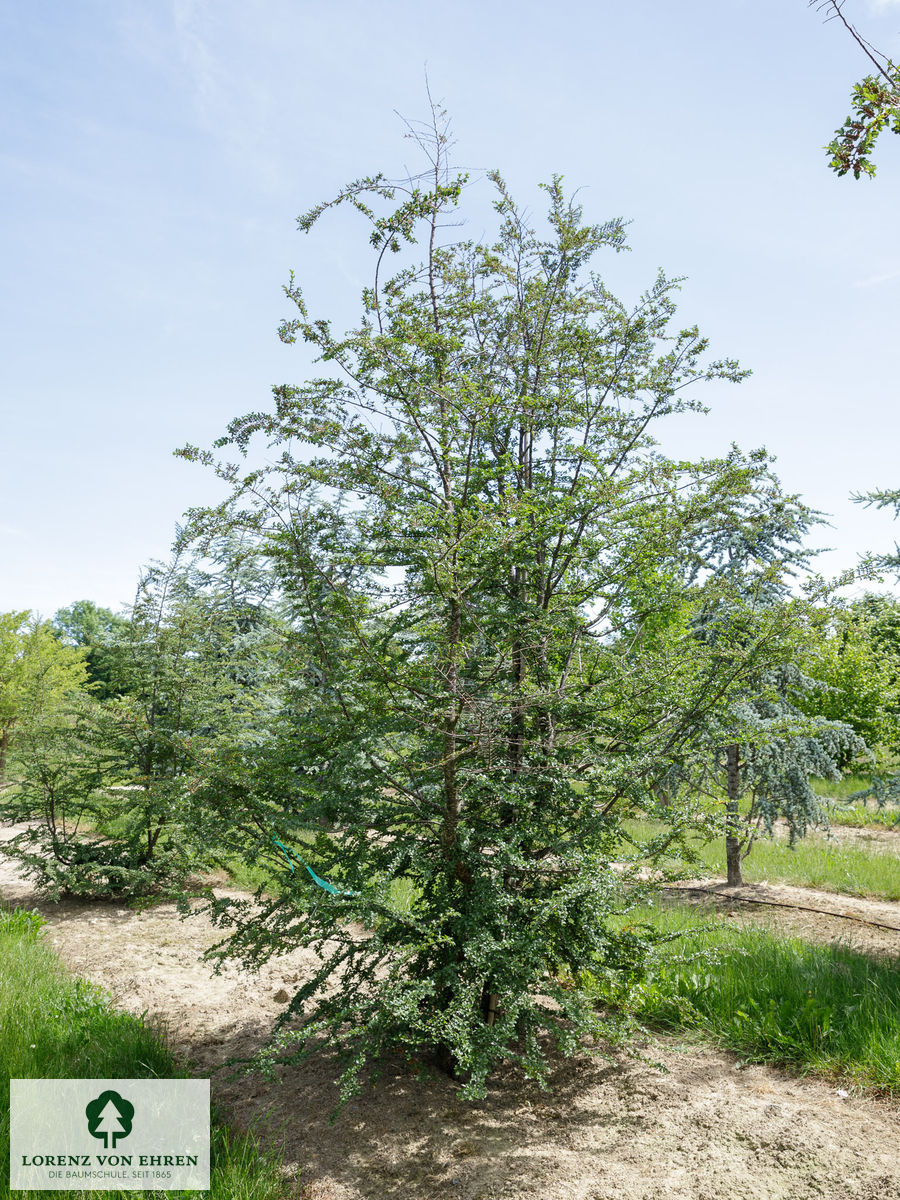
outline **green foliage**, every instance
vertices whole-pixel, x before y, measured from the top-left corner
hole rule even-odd
[[[636,993],[635,1010],[641,1018],[660,1028],[694,1029],[749,1061],[774,1063],[827,1074],[839,1080],[896,1094],[900,1089],[900,978],[892,961],[874,959],[840,945],[822,946],[757,929],[739,930],[722,925],[715,929],[695,911],[677,910],[641,913],[642,919],[662,935],[683,937],[682,954],[673,954],[671,942],[658,956]]]
[[[900,711],[897,680],[900,674],[900,605],[883,597],[867,596],[861,603],[861,619],[867,622],[869,634],[890,678],[885,697],[885,736],[887,755],[872,779],[870,787],[851,796],[852,801],[863,802],[874,799],[879,807],[897,802],[900,797],[900,775],[896,771],[897,756],[900,748],[896,741]],[[894,552],[868,555],[863,564],[863,573],[878,578],[880,572],[889,571],[900,577],[900,546],[895,546]],[[893,508],[895,516],[900,514],[900,491],[893,489],[878,489],[852,497],[856,502],[879,508]]]
[[[26,666],[25,648],[27,639],[26,626],[29,616],[28,611],[0,613],[0,731],[6,733],[16,721],[22,707],[25,692]]]
[[[863,173],[874,177],[876,168],[869,159],[879,135],[886,128],[900,134],[900,68],[864,38],[843,13],[845,0],[808,0],[808,5],[828,14],[826,20],[837,19],[876,69],[878,75],[869,75],[853,87],[852,111],[825,149],[831,156],[829,165],[840,177],[851,171],[856,179]]]
[[[115,1010],[104,992],[83,980],[68,975],[38,934],[44,922],[40,914],[23,910],[0,911],[0,1162],[9,1163],[9,1079],[53,1078],[174,1078],[187,1074],[155,1031],[141,1018]],[[216,1119],[211,1134],[211,1192],[106,1192],[111,1200],[120,1200],[137,1195],[183,1197],[215,1196],[217,1200],[284,1200],[285,1185],[275,1156],[261,1149],[252,1135],[238,1135]],[[11,1200],[6,1171],[0,1179],[0,1200]],[[97,1192],[68,1192],[74,1200],[84,1200]],[[33,1192],[37,1200],[49,1200],[56,1192]]]
[[[618,1018],[596,1014],[578,980],[598,959],[623,985],[639,976],[646,945],[617,929],[613,917],[629,904],[612,863],[619,819],[756,665],[774,631],[766,622],[750,642],[735,629],[712,644],[694,636],[699,613],[734,593],[727,578],[688,577],[672,567],[673,546],[687,553],[769,476],[765,453],[689,464],[661,456],[649,432],[654,421],[700,406],[689,390],[700,381],[743,378],[733,360],[709,361],[698,329],[673,326],[675,281],[660,274],[632,309],[612,295],[592,267],[598,253],[625,247],[622,221],[589,226],[556,179],[546,187],[548,232],[531,230],[499,175],[493,174],[497,228],[490,241],[446,243],[442,233],[464,193],[445,168],[446,136],[439,120],[419,142],[430,156],[431,174],[403,188],[378,177],[350,185],[333,203],[350,204],[370,222],[375,265],[358,326],[338,337],[327,321],[312,318],[294,280],[285,291],[299,314],[280,328],[283,341],[304,340],[317,350],[325,374],[302,385],[274,388],[274,409],[235,419],[221,442],[243,458],[260,439],[270,446],[262,467],[217,464],[233,493],[219,508],[193,513],[192,532],[203,549],[229,529],[252,536],[279,583],[292,627],[282,659],[287,680],[283,707],[250,756],[218,746],[196,791],[223,852],[271,870],[279,853],[272,843],[304,836],[303,859],[342,894],[329,896],[299,871],[261,905],[222,900],[212,911],[230,935],[219,951],[254,965],[299,943],[318,948],[323,966],[293,999],[271,1059],[297,1057],[326,1042],[345,1053],[344,1096],[358,1086],[361,1071],[386,1050],[432,1051],[479,1097],[492,1065],[511,1060],[539,1081],[546,1075],[542,1032],[566,1052],[584,1035],[621,1037]],[[216,466],[214,454],[187,447],[183,456]],[[331,205],[325,203],[299,222],[309,230]],[[396,880],[406,880],[406,903],[395,904]]]
[[[728,533],[724,546],[713,545],[707,550],[706,567],[729,580],[738,598],[719,599],[704,611],[695,636],[713,646],[736,638],[739,650],[758,644],[763,631],[770,631],[763,654],[757,656],[755,669],[746,672],[742,686],[732,689],[730,702],[710,712],[702,737],[696,740],[693,756],[674,763],[661,783],[670,811],[686,797],[701,791],[723,805],[728,884],[741,884],[741,867],[761,830],[771,835],[776,819],[786,819],[792,842],[826,819],[812,778],[841,779],[841,767],[867,753],[867,746],[851,724],[816,711],[812,696],[837,693],[804,672],[812,633],[822,625],[823,613],[811,596],[822,588],[818,580],[807,581],[808,596],[788,597],[787,578],[805,565],[810,554],[801,546],[811,515],[792,498],[783,498],[772,520],[764,510],[760,521]]]
[[[801,702],[816,686],[801,668],[810,630],[820,616],[814,600],[830,593],[822,580],[806,577],[802,596],[790,595],[791,578],[807,571],[812,553],[802,541],[819,516],[796,497],[784,493],[776,479],[767,472],[752,489],[712,522],[691,555],[673,550],[673,568],[692,580],[707,574],[728,587],[709,591],[695,619],[694,635],[698,643],[745,659],[742,682],[731,689],[729,702],[715,706],[708,714],[701,736],[695,738],[689,752],[675,758],[657,783],[657,795],[671,813],[698,791],[724,798],[727,877],[730,885],[741,883],[741,864],[761,827],[770,833],[779,815],[788,821],[792,838],[805,836],[808,827],[822,821],[821,807],[810,782],[812,776],[840,778],[840,765],[867,749],[850,724],[807,713]]]
[[[87,671],[83,653],[76,649],[61,645],[53,635],[50,625],[34,618],[27,612],[0,613],[0,784],[4,783],[9,750],[16,751],[16,739],[28,726],[49,719],[85,685]]]
[[[858,179],[862,173],[874,178],[876,168],[869,158],[880,134],[886,129],[900,135],[900,69],[888,61],[886,73],[880,78],[870,75],[853,86],[851,113],[825,149],[831,156],[829,165],[840,177],[852,171],[854,178]]]
[[[803,658],[803,670],[815,684],[796,697],[796,706],[808,715],[846,723],[874,750],[894,752],[900,747],[900,605],[889,597],[870,595],[841,607],[833,606],[822,614]],[[850,765],[846,755],[840,766]]]
[[[749,790],[751,816],[760,818],[766,832],[771,832],[775,819],[780,816],[787,821],[792,839],[806,835],[808,825],[821,822],[820,802],[811,781],[816,778],[837,782],[842,778],[842,764],[867,760],[868,747],[849,722],[806,711],[805,702],[817,686],[796,661],[781,664],[761,677],[756,694],[739,702],[735,715],[745,744],[742,782]],[[791,649],[798,660],[803,656],[803,631]]]
[[[811,781],[814,777],[840,780],[842,763],[852,761],[866,752],[867,746],[847,721],[804,713],[803,700],[814,687],[813,682],[794,664],[787,664],[770,673],[761,681],[766,690],[740,701],[733,712],[739,724],[743,755],[741,764],[742,784],[749,793],[748,827],[761,827],[771,834],[776,819],[781,815],[788,823],[791,840],[805,836],[810,825],[824,823],[824,813]]]
[[[900,860],[891,850],[841,844],[813,835],[791,845],[781,840],[762,838],[756,840],[753,853],[744,863],[743,870],[747,882],[785,883],[851,895],[871,897],[894,901],[900,900]],[[721,850],[715,840],[690,839],[688,855],[678,846],[666,865],[686,875],[721,875]],[[626,822],[626,831],[641,845],[651,838],[663,836],[667,827],[657,822]]]
[[[251,621],[245,602],[230,588],[226,594],[177,560],[168,567],[154,567],[145,572],[134,608],[107,645],[110,697],[100,702],[87,698],[31,724],[22,742],[22,785],[0,803],[0,814],[10,820],[35,822],[4,845],[44,891],[57,898],[63,894],[123,897],[184,888],[193,868],[209,862],[207,821],[192,799],[198,763],[222,741],[235,754],[245,738],[250,744],[269,709],[263,678],[275,655],[272,628],[258,613]]]
[[[81,600],[57,611],[51,622],[51,630],[62,643],[83,650],[87,668],[87,683],[93,696],[101,701],[114,696],[122,685],[117,659],[117,639],[121,639],[127,630],[127,618],[87,600]]]

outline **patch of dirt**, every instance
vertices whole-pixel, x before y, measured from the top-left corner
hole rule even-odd
[[[832,892],[782,884],[753,883],[730,889],[719,877],[709,877],[674,885],[663,894],[667,897],[702,908],[707,907],[737,924],[773,928],[811,941],[843,944],[867,954],[900,956],[900,903],[847,896]],[[871,922],[895,928],[887,929],[862,923]]]
[[[109,990],[119,1006],[157,1018],[199,1074],[212,1074],[214,1095],[239,1127],[261,1118],[260,1127],[276,1139],[308,1200],[809,1200],[900,1200],[899,1113],[883,1102],[858,1096],[841,1097],[828,1083],[791,1077],[768,1068],[742,1065],[731,1055],[662,1039],[645,1050],[668,1071],[619,1056],[612,1063],[585,1055],[557,1065],[548,1095],[511,1072],[495,1076],[487,1101],[473,1107],[459,1103],[456,1084],[444,1076],[421,1080],[400,1060],[388,1062],[380,1081],[328,1123],[336,1101],[335,1064],[323,1056],[283,1073],[281,1083],[268,1084],[254,1076],[233,1080],[213,1070],[232,1055],[243,1055],[260,1045],[281,1005],[274,995],[297,984],[318,960],[309,950],[293,951],[252,975],[230,967],[217,976],[197,958],[218,936],[202,915],[180,921],[172,904],[136,912],[118,905],[38,902],[11,862],[0,857],[0,896],[41,910],[50,922],[44,934],[70,968]],[[868,906],[824,893],[831,904]]]

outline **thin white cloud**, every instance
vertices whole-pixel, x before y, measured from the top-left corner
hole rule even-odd
[[[875,286],[880,284],[898,279],[900,279],[900,270],[896,270],[891,272],[872,276],[854,283],[853,286],[857,288],[863,288]]]
[[[220,140],[232,157],[246,166],[263,186],[278,187],[281,177],[275,132],[279,127],[276,94],[266,76],[264,65],[272,49],[268,43],[259,44],[261,24],[257,5],[250,2],[210,4],[210,0],[172,0],[171,11],[175,44],[192,90],[195,113],[202,126]]]
[[[214,56],[207,41],[201,32],[202,27],[209,22],[209,10],[204,0],[173,0],[173,14],[176,42],[180,56],[191,77],[200,114],[208,118],[215,111],[220,87]]]
[[[876,14],[886,12],[891,9],[900,9],[900,0],[868,0],[869,9]]]

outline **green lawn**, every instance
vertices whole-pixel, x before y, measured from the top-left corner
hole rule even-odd
[[[713,918],[705,919],[693,909],[645,909],[629,917],[632,923],[646,922],[659,931],[683,935],[657,949],[655,965],[639,989],[634,1007],[637,1017],[654,1028],[691,1031],[754,1062],[767,1062],[827,1075],[837,1080],[900,1096],[900,972],[895,961],[870,958],[840,946],[822,946],[758,929],[737,929]]]
[[[900,805],[892,801],[880,806],[873,800],[849,803],[849,797],[865,790],[871,785],[867,777],[859,775],[847,775],[837,782],[820,779],[812,781],[813,790],[825,801],[829,819],[832,824],[861,827],[868,825],[884,826],[889,828],[900,826]]]
[[[812,778],[810,782],[814,792],[821,797],[841,801],[845,801],[853,794],[867,789],[871,782],[869,776],[858,774],[845,774],[840,780],[836,781],[820,778]]]
[[[743,864],[743,875],[747,882],[776,882],[823,889],[846,894],[900,901],[900,857],[891,851],[838,845],[827,841],[820,834],[813,834],[797,841],[792,850],[785,841],[757,840]],[[724,839],[718,838],[705,843],[698,841],[693,843],[699,861],[689,868],[692,874],[725,875]],[[635,820],[627,823],[628,832],[639,842],[660,833],[664,828],[661,823]]]
[[[37,933],[42,920],[36,913],[0,910],[0,1162],[0,1200],[9,1200],[9,1078],[166,1078],[186,1076],[160,1038],[141,1019],[114,1009],[107,996],[95,987],[68,974]],[[211,1149],[212,1167],[210,1192],[103,1192],[111,1200],[122,1200],[139,1195],[150,1197],[208,1197],[212,1200],[283,1200],[288,1194],[275,1157],[260,1148],[252,1137],[232,1133],[221,1121],[213,1120]],[[37,1200],[60,1196],[58,1192],[29,1192]],[[65,1192],[67,1196],[86,1199],[97,1192]]]
[[[879,808],[873,800],[865,803],[857,802],[853,804],[826,802],[826,810],[830,824],[840,826],[863,827],[871,826],[900,830],[900,807],[894,803],[887,803]]]

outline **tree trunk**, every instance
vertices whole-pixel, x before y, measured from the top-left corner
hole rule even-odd
[[[482,996],[482,1012],[486,1025],[493,1025],[496,1019],[497,1011],[498,994],[491,992],[485,987]]]
[[[739,744],[730,744],[727,749],[726,853],[727,875],[727,886],[739,886],[743,884],[741,865],[742,840],[740,836],[739,821],[740,776],[739,763]]]
[[[5,727],[0,733],[0,786],[6,783],[6,765],[9,736],[9,731]]]

